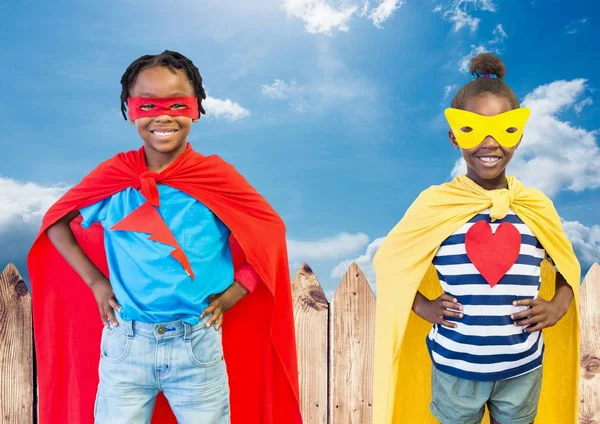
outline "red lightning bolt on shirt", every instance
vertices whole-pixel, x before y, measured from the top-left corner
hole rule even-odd
[[[151,172],[147,172],[140,177],[141,183],[140,193],[147,199],[147,201],[109,229],[113,230],[139,232],[150,234],[149,240],[159,242],[176,248],[170,254],[182,265],[193,281],[194,279],[194,274],[189,261],[187,257],[171,231],[156,208],[159,206],[159,200],[155,177],[158,174]]]

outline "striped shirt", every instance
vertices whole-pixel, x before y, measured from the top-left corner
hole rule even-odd
[[[427,346],[434,365],[441,371],[460,378],[482,381],[493,381],[511,378],[530,372],[541,366],[543,357],[544,345],[541,331],[530,333],[523,332],[523,326],[515,326],[510,316],[527,308],[523,306],[516,307],[511,304],[514,300],[537,298],[540,287],[540,265],[546,254],[538,240],[520,218],[510,209],[507,216],[492,223],[488,209],[478,214],[443,242],[433,261],[444,292],[456,298],[463,307],[463,318],[445,317],[449,321],[456,322],[457,328],[449,328],[435,323],[427,338]],[[465,235],[471,227],[480,220],[488,221],[494,233],[502,222],[508,222],[514,225],[521,235],[521,243],[518,259],[496,285],[491,287],[467,256],[465,245]]]

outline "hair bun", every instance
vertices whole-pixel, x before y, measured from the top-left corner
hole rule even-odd
[[[495,55],[491,53],[482,53],[472,58],[470,62],[469,72],[472,74],[475,72],[478,72],[486,74],[495,74],[498,79],[503,79],[506,73],[506,69],[504,63]]]

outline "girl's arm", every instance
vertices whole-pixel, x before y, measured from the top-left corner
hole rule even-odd
[[[556,307],[560,317],[561,318],[566,314],[574,296],[573,290],[569,284],[566,281],[563,275],[557,270],[556,273],[556,284],[555,295],[551,301]]]
[[[527,310],[514,314],[511,317],[517,326],[528,326],[523,330],[526,332],[535,332],[554,325],[566,314],[574,296],[573,290],[562,275],[557,268],[556,273],[556,287],[554,297],[549,302],[541,298],[514,301],[514,306],[529,306]]]
[[[434,300],[430,300],[418,291],[417,290],[412,308],[413,312],[423,319],[431,323],[436,323],[447,327],[454,328],[458,327],[455,323],[447,321],[446,317],[463,318],[463,306],[458,303],[457,299],[445,293]]]

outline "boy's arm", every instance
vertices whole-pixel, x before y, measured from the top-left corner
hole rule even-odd
[[[231,251],[233,256],[240,256],[244,257],[244,261],[240,265],[235,268],[234,277],[234,281],[239,283],[246,289],[247,293],[252,293],[257,285],[260,281],[260,278],[258,274],[254,269],[245,259],[245,255],[236,238],[231,234],[229,239]]]
[[[203,312],[201,318],[208,314],[212,314],[211,318],[207,321],[206,326],[209,327],[214,323],[217,330],[221,327],[223,320],[223,313],[230,309],[248,294],[253,292],[257,285],[261,281],[260,277],[253,267],[246,261],[244,253],[236,238],[231,234],[229,239],[231,251],[233,257],[243,257],[244,261],[234,269],[234,282],[226,291],[219,295],[211,297],[211,304]]]
[[[200,318],[210,314],[211,316],[207,321],[205,325],[207,328],[214,324],[217,331],[222,325],[224,312],[230,309],[248,294],[248,290],[243,285],[236,281],[234,281],[232,285],[226,290],[220,294],[209,297],[211,303],[203,312]]]
[[[236,268],[234,275],[234,283],[220,296],[225,296],[225,299],[222,299],[223,308],[223,312],[231,308],[244,297],[248,294],[253,292],[260,279],[257,273],[254,269],[248,262],[245,262]]]
[[[234,275],[234,281],[240,283],[248,293],[252,293],[260,280],[260,278],[257,273],[249,263],[245,262],[236,269]]]
[[[80,276],[89,287],[96,281],[104,277],[101,272],[84,253],[76,239],[70,227],[70,222],[81,214],[76,210],[66,215],[46,230],[47,236],[59,252],[69,264]]]
[[[102,322],[106,328],[109,324],[107,318],[109,318],[114,325],[118,325],[113,309],[119,307],[117,303],[109,281],[83,251],[76,239],[70,227],[70,222],[81,214],[76,210],[66,215],[46,230],[46,234],[55,247],[68,263],[92,290],[99,306]]]

